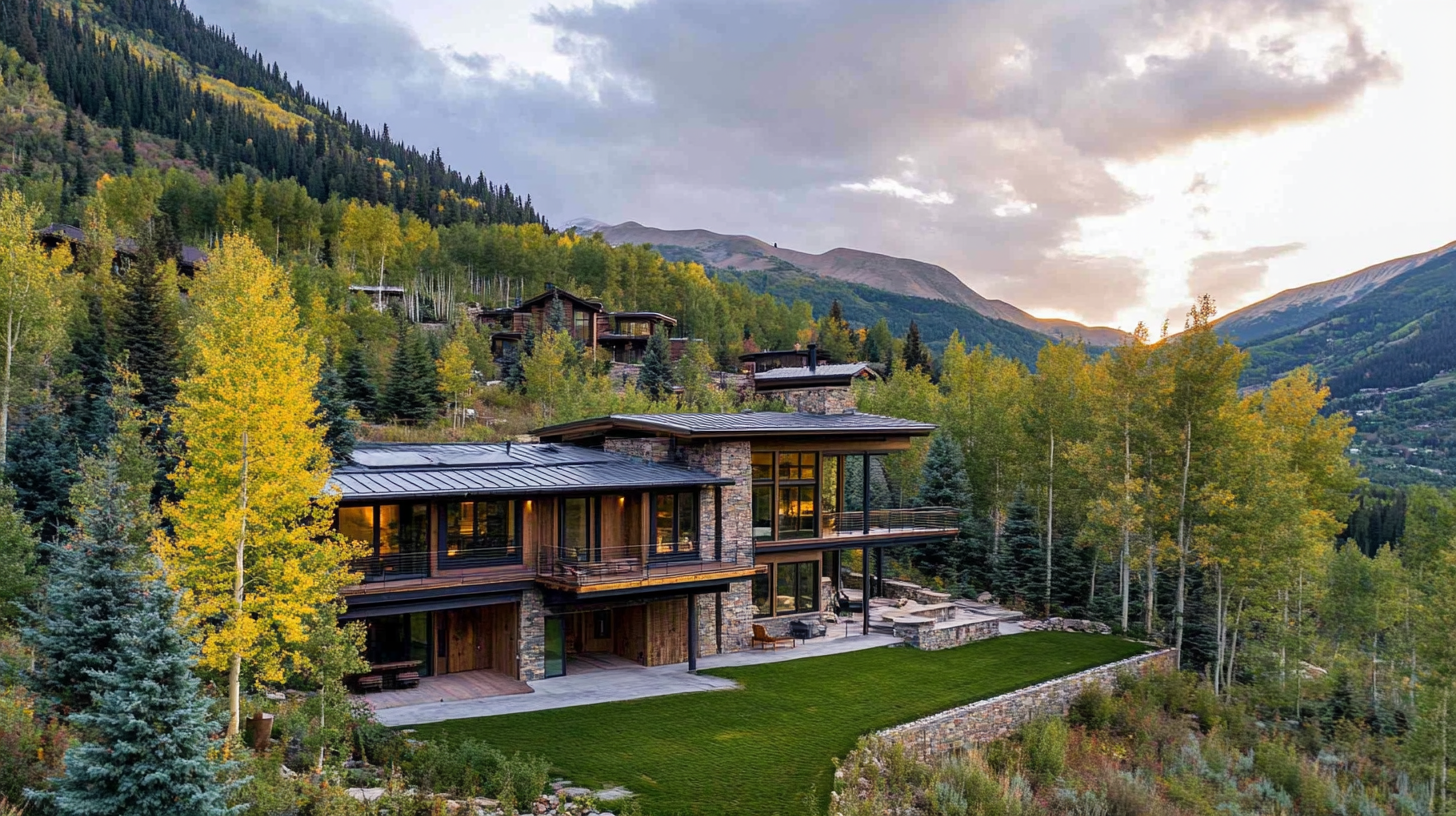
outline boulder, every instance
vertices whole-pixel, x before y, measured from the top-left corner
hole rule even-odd
[[[384,796],[387,791],[383,788],[349,788],[344,792],[350,796],[361,802],[372,802]]]

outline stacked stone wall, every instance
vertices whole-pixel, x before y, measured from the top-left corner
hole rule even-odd
[[[769,392],[765,395],[778,398],[795,411],[818,414],[841,414],[856,409],[856,402],[851,387],[816,387]]]
[[[1120,661],[967,705],[947,710],[913,722],[880,731],[879,735],[899,743],[911,753],[923,759],[932,759],[987,743],[1009,735],[1030,721],[1043,716],[1065,716],[1071,703],[1082,690],[1091,686],[1099,686],[1111,690],[1118,675],[1125,673],[1144,675],[1153,672],[1174,671],[1177,667],[1177,650],[1165,649]]]
[[[522,591],[519,607],[518,644],[519,679],[523,681],[539,680],[545,678],[545,625],[546,611],[541,591],[533,588]]]
[[[906,644],[927,651],[946,649],[998,636],[1000,632],[998,619],[983,621],[964,621],[952,626],[936,626],[934,621],[897,621],[892,628],[895,636],[902,638]]]
[[[649,437],[647,438],[610,438],[605,440],[603,447],[605,451],[625,455],[645,462],[660,463],[667,461],[669,457],[670,445],[670,440],[665,438]]]

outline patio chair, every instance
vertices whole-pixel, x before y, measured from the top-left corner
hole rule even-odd
[[[361,693],[366,693],[372,691],[383,691],[383,675],[366,675],[358,678],[356,682],[358,688]]]
[[[787,643],[792,648],[796,647],[793,637],[777,637],[769,635],[764,627],[760,624],[753,624],[752,646],[760,649],[769,648],[776,649],[778,645]]]
[[[417,687],[421,679],[419,673],[415,671],[407,671],[396,674],[394,684],[396,688],[404,689]]]

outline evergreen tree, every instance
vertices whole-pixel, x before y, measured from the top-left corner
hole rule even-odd
[[[90,672],[96,687],[93,707],[72,716],[70,721],[84,730],[88,738],[66,750],[64,775],[54,780],[52,791],[38,797],[63,816],[129,816],[133,814],[177,814],[181,816],[222,816],[240,811],[225,804],[231,786],[218,779],[234,765],[214,759],[222,747],[213,735],[219,727],[192,671],[197,648],[174,627],[178,607],[175,593],[160,579],[139,586],[138,601],[117,620],[114,666]]]
[[[654,400],[659,400],[672,393],[673,383],[673,374],[670,359],[670,348],[665,331],[657,331],[649,338],[637,384],[637,389]]]
[[[314,395],[319,404],[321,422],[325,425],[324,443],[331,451],[333,462],[338,463],[347,461],[357,442],[357,420],[350,414],[351,404],[345,395],[343,379],[332,365],[326,364],[321,367],[318,382],[314,389]]]
[[[524,389],[525,383],[524,367],[516,343],[505,344],[501,365],[503,381],[507,389],[513,393],[519,393]]]
[[[118,476],[116,462],[108,461],[95,472],[95,494],[102,499],[79,512],[78,529],[70,539],[48,546],[49,567],[38,607],[27,614],[26,639],[36,652],[36,689],[56,699],[61,705],[74,710],[87,707],[104,687],[100,677],[115,668],[127,617],[139,605],[141,581],[134,568],[136,558],[131,526],[134,522],[127,510],[127,486]]]
[[[912,320],[906,335],[902,354],[905,370],[909,372],[918,368],[928,375],[931,371],[931,361],[929,349],[923,345],[917,323]]]
[[[128,354],[128,367],[139,376],[142,388],[137,400],[146,407],[157,411],[170,403],[177,393],[176,380],[181,371],[180,354],[181,342],[177,311],[177,290],[172,268],[160,253],[167,251],[168,235],[144,243],[138,258],[124,273],[123,280],[126,290],[118,325],[121,344]],[[155,223],[154,234],[165,231],[164,219]]]
[[[557,293],[553,292],[553,296],[546,317],[546,330],[550,331],[563,332],[567,331],[564,303]]]
[[[123,120],[120,136],[120,145],[124,163],[130,166],[135,166],[137,161],[137,155],[135,143],[135,138],[129,114]]]
[[[363,417],[371,418],[376,416],[379,394],[366,361],[361,343],[356,343],[343,356],[344,369],[341,380],[342,395]]]
[[[74,440],[66,431],[64,419],[50,407],[43,407],[31,416],[23,429],[10,443],[10,454],[5,466],[5,473],[16,494],[16,504],[46,540],[54,540],[68,520],[70,512],[69,492],[76,479],[75,472],[79,456]]]
[[[993,567],[992,592],[1004,603],[1012,603],[1019,600],[1024,604],[1034,604],[1039,599],[1043,565],[1043,544],[1037,524],[1035,508],[1019,496],[1011,505],[1001,543],[1001,557]]]
[[[37,542],[34,530],[15,506],[15,494],[8,484],[0,483],[0,624],[12,621],[27,602],[36,585]]]
[[[85,299],[86,313],[84,319],[73,321],[69,358],[69,366],[74,375],[74,382],[68,384],[73,389],[67,400],[66,416],[68,431],[81,451],[90,451],[103,445],[110,433],[114,420],[109,403],[111,365],[106,314],[99,292],[88,292]]]
[[[964,461],[960,447],[945,431],[933,436],[923,467],[919,493],[915,501],[916,506],[953,508],[960,512],[961,520],[966,524],[973,517],[969,487],[965,472]],[[969,545],[969,530],[963,529],[958,541],[916,546],[914,554],[916,565],[930,574],[957,575],[971,565],[961,562]]]
[[[391,363],[390,374],[380,402],[380,412],[385,416],[404,421],[421,422],[434,418],[439,412],[439,386],[435,363],[428,350],[427,341],[420,332],[403,327]]]

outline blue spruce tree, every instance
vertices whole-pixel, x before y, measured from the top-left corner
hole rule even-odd
[[[71,716],[71,723],[83,729],[88,738],[65,752],[65,774],[53,781],[53,790],[37,796],[62,816],[130,816],[134,814],[168,814],[172,816],[221,816],[241,810],[226,805],[230,785],[218,779],[234,765],[212,759],[219,745],[214,735],[222,726],[212,716],[192,669],[196,647],[175,629],[176,596],[164,581],[150,581],[139,591],[139,603],[121,617],[115,667],[91,672],[98,691],[91,709]]]
[[[24,634],[36,653],[35,689],[55,700],[65,709],[75,710],[88,707],[100,690],[98,676],[116,668],[119,638],[127,617],[138,608],[141,580],[136,568],[136,551],[128,506],[128,486],[119,478],[115,461],[102,462],[94,494],[99,500],[79,514],[77,533],[49,547],[50,563],[46,583],[36,610],[28,611]]]

